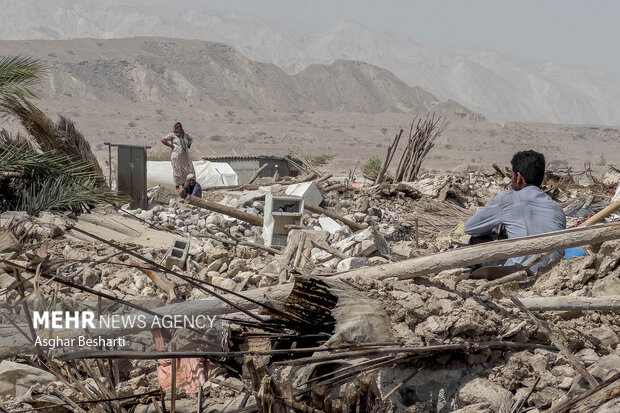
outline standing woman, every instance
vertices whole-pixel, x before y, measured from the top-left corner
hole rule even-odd
[[[190,159],[188,151],[192,144],[193,140],[189,135],[185,134],[181,123],[177,122],[174,127],[174,131],[161,139],[161,142],[172,149],[171,156],[171,160],[173,171],[173,178],[177,189],[182,186],[185,182],[187,175],[192,174],[196,174],[192,163]]]

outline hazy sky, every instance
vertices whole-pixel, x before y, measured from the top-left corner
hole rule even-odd
[[[584,65],[613,72],[620,72],[620,55],[617,44],[620,40],[620,1],[614,0],[384,0],[190,0],[212,9],[241,11],[261,17],[282,20],[303,22],[315,25],[329,25],[345,21],[356,21],[374,30],[399,32],[416,41],[469,45],[516,55],[561,63]]]

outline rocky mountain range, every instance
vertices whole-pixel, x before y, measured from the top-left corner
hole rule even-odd
[[[383,113],[388,112],[424,112],[432,110],[461,118],[484,120],[484,116],[472,112],[454,102],[441,102],[422,88],[409,86],[385,69],[354,61],[336,61],[329,65],[314,64],[293,75],[289,75],[273,64],[260,63],[250,60],[231,47],[223,44],[193,40],[150,38],[132,38],[119,40],[78,39],[74,40],[44,41],[40,40],[0,42],[0,55],[23,54],[42,59],[48,67],[49,74],[39,88],[39,95],[46,101],[72,101],[76,104],[86,101],[95,101],[134,104],[190,105],[246,108],[259,108],[264,111],[290,112],[307,111]]]
[[[395,33],[377,33],[357,23],[344,23],[331,27],[321,28],[268,21],[245,14],[213,11],[189,1],[136,0],[129,2],[114,0],[54,0],[42,2],[33,0],[1,0],[0,5],[0,39],[122,38],[137,36],[161,36],[222,42],[234,47],[250,59],[275,65],[290,74],[297,73],[316,63],[329,64],[339,60],[355,60],[385,68],[412,87],[420,87],[442,100],[452,99],[494,121],[538,121],[562,123],[620,124],[620,74],[537,61],[471,48],[422,44]],[[330,104],[336,107],[340,104],[334,101]]]

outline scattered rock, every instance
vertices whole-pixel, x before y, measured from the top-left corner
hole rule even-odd
[[[513,398],[512,394],[507,390],[489,380],[481,378],[476,378],[466,383],[459,389],[458,394],[459,400],[466,405],[480,403],[490,407],[495,412],[499,410],[500,405],[505,403],[509,406],[512,404]]]
[[[365,266],[369,266],[370,264],[369,260],[365,258],[361,257],[351,257],[342,260],[338,263],[337,267],[337,271],[340,272],[348,271],[360,268]]]

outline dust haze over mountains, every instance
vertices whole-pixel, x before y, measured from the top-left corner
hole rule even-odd
[[[60,0],[43,2],[0,0],[0,54],[28,54],[48,63],[51,75],[42,83],[40,107],[50,113],[62,113],[74,119],[102,157],[105,141],[154,145],[180,119],[197,139],[196,149],[201,153],[338,153],[340,173],[373,156],[384,157],[385,149],[399,128],[408,129],[413,113],[431,111],[447,114],[453,122],[429,156],[426,167],[444,170],[491,162],[507,162],[513,152],[526,146],[545,152],[551,162],[581,166],[585,160],[596,166],[620,163],[620,131],[615,127],[522,123],[528,121],[619,125],[620,121],[620,75],[539,62],[472,49],[426,46],[394,34],[376,33],[358,24],[346,23],[321,29],[276,23],[243,14],[211,11],[191,3],[175,1],[82,1]],[[8,39],[69,39],[75,40],[36,40],[14,41]],[[504,127],[485,120],[507,122]],[[134,36],[167,36],[147,38]]]
[[[286,24],[258,18],[245,14],[210,10],[188,1],[139,0],[130,2],[111,0],[58,0],[41,2],[33,0],[2,0],[0,39],[124,38],[138,36],[158,36],[221,42],[234,47],[247,57],[260,62],[273,63],[288,73],[297,73],[313,63],[329,64],[336,60],[357,60],[388,69],[410,86],[419,86],[442,100],[452,99],[474,111],[484,114],[489,120],[498,122],[515,121],[566,123],[584,123],[614,125],[620,124],[620,73],[611,73],[532,60],[471,48],[420,44],[399,34],[375,32],[357,23],[343,23],[325,28]]]

